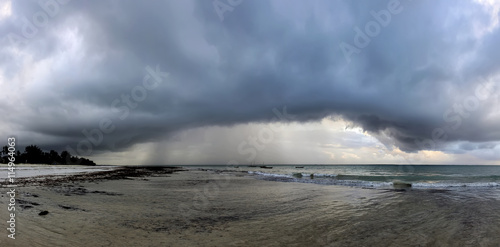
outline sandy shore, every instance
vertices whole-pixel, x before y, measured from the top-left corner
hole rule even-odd
[[[21,178],[39,176],[64,175],[93,172],[100,171],[106,171],[115,169],[118,166],[94,166],[56,165],[32,164],[16,164],[15,177],[17,178]],[[0,181],[8,177],[8,166],[2,166],[0,169]]]
[[[50,178],[45,181],[26,181],[23,186],[17,187],[16,224],[16,240],[7,238],[7,188],[3,188],[0,200],[0,220],[5,227],[0,239],[0,246],[403,246],[451,246],[455,243],[472,246],[495,246],[498,242],[498,213],[494,216],[485,211],[483,216],[481,209],[462,200],[447,202],[447,192],[431,193],[421,195],[417,192],[401,192],[299,183],[290,183],[258,180],[239,172],[225,173],[210,171],[182,171],[137,169],[132,171],[128,169],[113,173],[107,172],[77,177]],[[461,211],[462,206],[472,210],[474,215],[464,216],[470,211]],[[47,215],[38,215],[43,211],[48,211]],[[489,198],[496,203],[499,198]]]

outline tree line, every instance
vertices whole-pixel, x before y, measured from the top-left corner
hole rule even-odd
[[[48,152],[44,152],[42,149],[35,145],[28,145],[22,154],[18,149],[14,155],[16,164],[22,163],[33,164],[41,164],[64,165],[88,165],[92,166],[96,165],[94,162],[88,159],[71,155],[68,151],[62,151],[60,155],[56,150],[51,150]],[[0,152],[1,156],[0,160],[2,164],[6,164],[10,161],[7,159],[11,156],[9,156],[8,146],[4,146]]]

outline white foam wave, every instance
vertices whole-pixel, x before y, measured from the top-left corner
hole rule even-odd
[[[264,176],[270,178],[277,178],[275,179],[283,178],[287,179],[286,181],[309,183],[321,184],[328,185],[336,185],[356,187],[361,187],[382,188],[393,187],[393,182],[389,182],[354,180],[340,180],[336,179],[337,175],[333,174],[313,174],[315,178],[331,178],[329,179],[309,179],[310,173],[300,173],[305,178],[298,178],[291,175],[271,173],[262,172],[258,171],[248,171],[249,174],[259,175]],[[474,182],[470,183],[450,182],[449,183],[443,182],[431,183],[419,182],[409,183],[415,188],[448,188],[471,187],[477,188],[486,187],[500,187],[500,183],[494,182]]]
[[[494,182],[475,182],[471,183],[412,183],[412,187],[431,188],[445,188],[464,187],[496,187],[500,186],[500,183]]]
[[[337,177],[337,174],[324,174],[320,173],[318,174],[314,173],[314,175],[313,173],[314,177],[320,177],[333,178]]]
[[[278,177],[287,178],[291,178],[293,177],[289,175],[281,174],[268,173],[257,171],[248,171],[249,174],[260,175],[272,177]]]

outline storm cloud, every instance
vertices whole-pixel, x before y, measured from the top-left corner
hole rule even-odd
[[[497,90],[500,80],[500,56],[499,3],[491,1],[265,1],[258,0],[230,1],[55,1],[20,1],[0,0],[0,34],[1,137],[16,136],[21,145],[35,143],[46,148],[65,149],[69,146],[84,156],[96,153],[123,151],[138,144],[168,140],[180,131],[209,126],[231,126],[244,123],[260,123],[280,121],[309,122],[332,116],[341,118],[371,134],[388,147],[395,147],[409,153],[425,150],[438,150],[448,153],[470,152],[494,149],[500,140],[500,104]],[[273,109],[283,112],[284,106],[289,115],[288,119],[277,119]]]

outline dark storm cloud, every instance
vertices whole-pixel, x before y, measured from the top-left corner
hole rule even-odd
[[[271,121],[274,116],[272,109],[286,106],[294,121],[318,120],[326,116],[339,115],[384,140],[388,139],[395,145],[408,152],[424,149],[440,149],[449,152],[460,150],[491,149],[500,138],[497,93],[484,97],[483,85],[497,85],[500,66],[499,49],[500,33],[488,7],[475,2],[425,1],[245,1],[233,7],[224,0],[219,1],[230,7],[221,21],[211,1],[73,1],[58,5],[58,12],[50,17],[48,24],[23,43],[11,42],[7,35],[14,33],[23,38],[24,16],[29,20],[43,8],[34,1],[16,1],[12,3],[12,16],[0,22],[1,39],[0,58],[4,82],[15,81],[19,84],[9,86],[17,102],[5,100],[2,113],[10,111],[1,135],[16,133],[20,139],[54,148],[65,148],[67,144],[76,149],[79,142],[86,139],[82,131],[97,130],[102,119],[111,119],[114,129],[104,134],[102,142],[92,145],[93,151],[118,151],[139,143],[162,140],[183,129],[204,126]],[[148,73],[145,67],[155,68],[170,74],[157,88],[146,91],[148,97],[133,107],[124,102],[123,95],[130,95]],[[366,31],[367,24],[376,20],[371,11],[389,13],[391,9],[397,8],[386,25],[377,24],[381,30],[362,47],[356,47],[356,28]],[[360,51],[346,56],[340,44],[348,44]],[[47,65],[32,72],[25,67],[42,64]],[[463,142],[452,150],[447,145],[456,142]],[[125,116],[124,106],[129,108]]]

